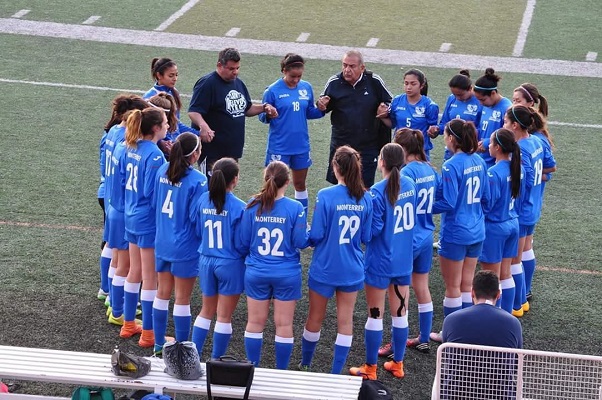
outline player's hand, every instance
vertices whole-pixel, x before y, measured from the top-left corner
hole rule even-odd
[[[477,152],[485,152],[486,150],[484,146],[483,147],[483,142],[482,140],[478,142]]]
[[[376,118],[380,118],[379,119],[383,118],[387,118],[389,115],[389,106],[383,102],[381,102],[378,107],[377,109]]]
[[[277,109],[270,104],[267,104],[267,102],[264,108],[264,111],[266,114],[268,118],[272,119],[277,118],[279,114],[278,113]]]
[[[200,137],[202,142],[211,142],[215,136],[215,131],[211,130],[207,125],[206,129],[201,129]]]
[[[439,127],[435,125],[433,125],[428,128],[427,132],[430,138],[436,138],[439,134]]]
[[[159,148],[166,154],[170,154],[173,144],[173,142],[169,140],[162,140],[158,142],[158,144]]]
[[[330,97],[328,96],[320,96],[317,101],[316,103],[317,107],[320,111],[326,111],[327,108],[330,101]]]

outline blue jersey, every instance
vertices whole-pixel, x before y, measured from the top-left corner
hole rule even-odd
[[[105,202],[113,207],[117,211],[121,213],[125,213],[125,194],[126,172],[126,162],[127,148],[124,142],[120,142],[115,147],[112,152],[109,162],[110,174],[107,174],[106,178],[105,193]]]
[[[467,121],[472,121],[478,129],[480,122],[480,118],[483,107],[474,94],[466,101],[458,100],[455,95],[451,94],[448,98],[439,123],[439,132],[443,134],[446,124],[453,119],[461,119]],[[445,149],[444,160],[451,158],[452,154],[446,147]]]
[[[166,135],[165,140],[169,140],[174,141],[181,133],[190,132],[198,136],[199,132],[198,130],[188,126],[180,121],[180,109],[176,109],[176,117],[178,121],[177,126],[175,131],[170,132],[168,131]],[[143,99],[147,100],[159,93],[163,92],[168,94],[174,97],[174,93],[173,89],[168,87],[164,85],[160,85],[156,83],[156,84],[143,95]]]
[[[521,152],[521,162],[525,172],[525,196],[520,200],[519,211],[519,223],[526,226],[535,225],[538,221],[541,215],[542,197],[543,193],[541,188],[543,172],[543,168],[550,168],[556,165],[555,160],[544,160],[544,149],[542,141],[535,136],[529,134],[529,137],[518,141]]]
[[[552,148],[551,144],[549,140],[543,133],[538,131],[539,132],[533,132],[532,134],[541,140],[544,150],[544,165],[556,165],[555,159],[553,155]],[[552,173],[545,174],[546,180],[542,180],[542,202],[543,198],[547,181],[552,180]]]
[[[391,205],[386,190],[388,179],[384,179],[373,185],[370,191],[373,208],[372,231],[372,240],[366,245],[365,262],[366,271],[379,276],[392,277],[398,277],[411,275],[413,267],[413,245],[415,221],[416,195],[416,186],[411,178],[400,176],[400,189],[395,205]]]
[[[489,200],[489,187],[487,179],[487,169],[484,160],[476,154],[469,154],[458,152],[443,164],[441,184],[437,191],[433,208],[433,213],[445,213],[442,217],[440,239],[446,242],[463,245],[470,245],[483,241],[485,237],[484,215],[481,202]]]
[[[256,205],[244,211],[241,227],[241,246],[248,254],[245,261],[247,267],[253,270],[255,275],[275,277],[291,276],[299,273],[301,269],[299,249],[307,248],[307,220],[303,207],[299,201],[284,197],[275,201],[272,210],[256,215],[261,203]]]
[[[501,160],[488,170],[487,174],[490,194],[489,198],[482,203],[485,216],[486,222],[503,222],[517,218],[519,217],[515,206],[515,199],[512,198],[512,186],[510,165],[510,161],[506,160]],[[522,193],[517,197],[520,199]],[[524,181],[521,180],[521,187]]]
[[[373,213],[371,195],[367,193],[358,201],[349,195],[347,186],[339,185],[321,189],[317,195],[311,228],[309,236],[310,246],[315,246],[309,271],[309,276],[318,282],[338,286],[349,286],[364,282],[364,264],[361,244],[369,242],[371,238]]]
[[[218,214],[214,204],[210,200],[208,191],[201,196],[196,208],[195,214],[190,218],[195,222],[197,235],[202,239],[197,250],[201,255],[211,257],[227,259],[241,259],[245,254],[240,249],[240,230],[241,222],[246,203],[238,198],[231,192],[226,193],[224,206],[222,212]]]
[[[105,155],[104,149],[107,135],[107,131],[103,131],[103,134],[100,141],[99,146],[99,156],[100,178],[100,182],[99,187],[97,193],[97,198],[104,199],[105,195],[105,173],[107,161]]]
[[[114,125],[106,134],[100,145],[100,160],[101,176],[105,183],[105,192],[104,197],[107,202],[111,195],[106,193],[107,189],[107,181],[115,170],[116,163],[112,160],[116,145],[124,141],[125,139],[125,126],[119,125]]]
[[[207,179],[204,174],[190,166],[185,174],[178,183],[174,184],[168,180],[167,173],[169,163],[165,163],[159,167],[156,177],[155,186],[153,194],[156,220],[155,256],[160,259],[171,262],[181,262],[199,258],[197,250],[199,246],[200,240],[195,231],[195,227],[190,216],[194,213],[194,207],[203,193],[207,191]]]
[[[406,127],[422,131],[424,138],[424,148],[427,155],[433,146],[427,133],[428,128],[433,125],[437,125],[439,109],[438,105],[431,99],[427,96],[422,95],[419,101],[415,104],[410,104],[405,93],[395,97],[392,101],[389,110],[389,114],[394,132],[398,129]]]
[[[480,118],[480,124],[477,128],[479,141],[483,141],[482,147],[486,148],[484,152],[477,154],[481,155],[486,162],[488,168],[495,164],[495,160],[489,153],[488,148],[491,134],[498,129],[503,127],[504,123],[504,116],[508,108],[512,106],[512,101],[504,97],[502,97],[500,101],[491,107],[487,106],[483,106]]]
[[[269,123],[267,152],[271,154],[293,155],[306,153],[310,151],[310,144],[307,120],[320,118],[326,115],[314,106],[313,87],[307,82],[301,79],[295,88],[289,88],[283,79],[279,79],[268,87],[263,94],[263,103],[269,103],[277,109],[278,117],[274,119],[268,118],[265,113],[258,114],[259,120],[264,123]]]
[[[415,182],[417,194],[416,217],[416,225],[414,229],[414,249],[420,249],[425,240],[432,241],[432,237],[435,226],[433,219],[432,209],[437,188],[439,186],[440,178],[437,172],[429,163],[418,161],[412,161],[404,166],[401,171],[401,174],[410,178]]]
[[[126,152],[125,163],[125,174],[126,178],[125,187],[125,217],[126,231],[131,234],[138,235],[144,235],[156,232],[155,206],[152,201],[156,178],[159,168],[166,162],[162,152],[154,142],[146,140],[139,140],[135,149],[128,147]]]

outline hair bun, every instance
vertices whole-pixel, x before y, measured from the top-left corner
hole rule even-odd
[[[470,73],[468,69],[463,69],[458,72],[460,73],[458,74],[463,75],[467,77],[470,78]]]

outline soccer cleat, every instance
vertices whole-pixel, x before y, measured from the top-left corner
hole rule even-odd
[[[115,325],[122,326],[123,326],[124,322],[124,316],[122,315],[119,317],[114,317],[112,312],[110,312],[108,318],[108,322]]]
[[[142,332],[142,326],[136,323],[136,321],[124,321],[123,325],[120,332],[120,337],[123,338],[129,338],[137,334],[143,333]]]
[[[308,365],[303,365],[302,362],[300,362],[297,367],[299,371],[306,372],[311,372],[310,366]]]
[[[377,364],[364,364],[359,367],[353,367],[349,369],[349,374],[356,376],[360,376],[364,379],[369,380],[377,380]]]
[[[395,377],[400,379],[404,377],[405,375],[403,367],[403,361],[397,362],[393,361],[388,361],[384,363],[383,367]]]
[[[153,356],[158,357],[158,356],[162,356],[163,346],[155,344],[154,343],[153,352]]]
[[[392,355],[393,354],[393,350],[392,343],[390,342],[388,343],[383,345],[379,348],[378,352],[378,356],[381,357],[388,357]]]
[[[107,318],[112,312],[112,307],[108,307],[106,310],[105,316],[106,314]]]
[[[107,296],[104,303],[104,306],[108,308],[109,306],[110,308],[110,298],[111,297]]]
[[[524,311],[522,307],[518,310],[512,310],[512,315],[518,318],[519,318],[523,317],[524,313]]]
[[[438,332],[431,332],[429,335],[430,339],[433,341],[441,343],[443,342],[442,335],[442,331]]]
[[[140,347],[146,348],[151,347],[153,347],[155,343],[154,331],[152,329],[150,330],[143,330],[141,331],[141,335],[138,343]]]
[[[109,293],[102,290],[102,288],[101,288],[98,290],[97,297],[99,300],[106,300],[109,294]]]
[[[430,351],[430,345],[428,342],[424,343],[420,342],[418,337],[414,338],[412,338],[407,340],[406,345],[408,347],[413,348],[420,352],[425,353],[429,353]]]
[[[530,310],[530,305],[528,301],[526,302],[522,305],[522,308],[523,312],[529,312]]]

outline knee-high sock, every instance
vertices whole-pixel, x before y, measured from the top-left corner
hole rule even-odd
[[[141,282],[128,282],[126,279],[124,286],[124,313],[123,311],[125,321],[134,321],[135,319],[136,312],[141,284]]]
[[[430,339],[429,338],[430,333],[432,329],[433,311],[433,302],[422,304],[418,304],[419,318],[420,337],[419,338],[420,343],[428,343]]]
[[[112,282],[112,292],[111,296],[112,312],[114,317],[119,318],[124,312],[124,287],[126,280],[126,276],[121,276],[115,275]],[[135,309],[134,314],[135,316]]]
[[[331,371],[332,374],[340,374],[346,362],[352,341],[352,335],[344,335],[338,332],[335,344],[333,361]]]
[[[108,278],[108,273],[110,266],[112,258],[112,249],[105,245],[101,253],[100,262],[100,287],[104,292],[108,293],[110,289]]]
[[[522,301],[522,293],[524,289],[524,274],[522,264],[518,263],[520,264],[515,264],[511,265],[511,271],[512,275],[515,285],[515,294],[513,304],[513,310],[521,310],[523,302]]]
[[[284,370],[288,369],[289,364],[291,356],[293,350],[294,338],[287,338],[276,335],[275,338],[276,367],[277,369]]]
[[[169,299],[160,299],[155,297],[153,304],[152,316],[153,322],[153,327],[155,339],[155,345],[162,347],[165,342],[165,336],[168,320],[168,315]]]
[[[446,316],[452,313],[461,309],[462,309],[462,297],[452,298],[448,297],[444,297],[443,304],[444,316]]]
[[[513,278],[508,278],[501,281],[502,292],[501,297],[501,308],[510,313],[512,312],[513,304],[515,296],[515,283]]]
[[[188,341],[190,336],[191,314],[190,308],[190,304],[175,304],[173,310],[173,316],[175,333],[175,337],[176,341]]]
[[[307,214],[308,204],[308,192],[307,190],[303,191],[300,192],[295,190],[295,199],[299,201],[302,204],[305,211]]]
[[[395,362],[403,361],[403,357],[404,358],[409,329],[408,328],[408,315],[406,314],[405,316],[397,317],[392,317],[393,337],[394,337],[393,344],[393,358]]]
[[[383,319],[368,318],[365,325],[365,341],[366,359],[366,363],[373,365],[377,363],[378,357],[378,350],[382,342],[383,332]]]
[[[116,268],[112,266],[110,266],[108,272],[109,293],[109,306],[112,307],[112,301],[113,283],[113,279],[116,273]]]
[[[461,293],[462,305],[462,309],[467,308],[473,305],[473,302],[471,292],[463,292]]]
[[[314,355],[317,344],[320,338],[320,331],[316,332],[311,332],[304,328],[304,332],[302,338],[302,359],[301,364],[304,366],[310,366]]]
[[[232,324],[216,321],[213,337],[213,343],[212,358],[218,358],[225,354],[228,347],[229,342],[232,335]]]
[[[249,360],[257,367],[259,366],[261,357],[261,353],[263,341],[263,332],[255,333],[245,331],[244,338],[245,349],[247,358]]]
[[[143,330],[153,330],[153,320],[152,316],[153,302],[156,296],[157,290],[142,289],[140,295],[141,304],[142,312],[142,326]]]
[[[192,340],[195,344],[200,357],[202,354],[205,341],[211,326],[211,320],[204,318],[198,315],[195,320],[192,332]]]
[[[532,288],[532,282],[534,274],[536,267],[536,262],[535,255],[533,249],[528,250],[522,253],[522,262],[525,274],[525,289],[526,293],[531,292]]]

